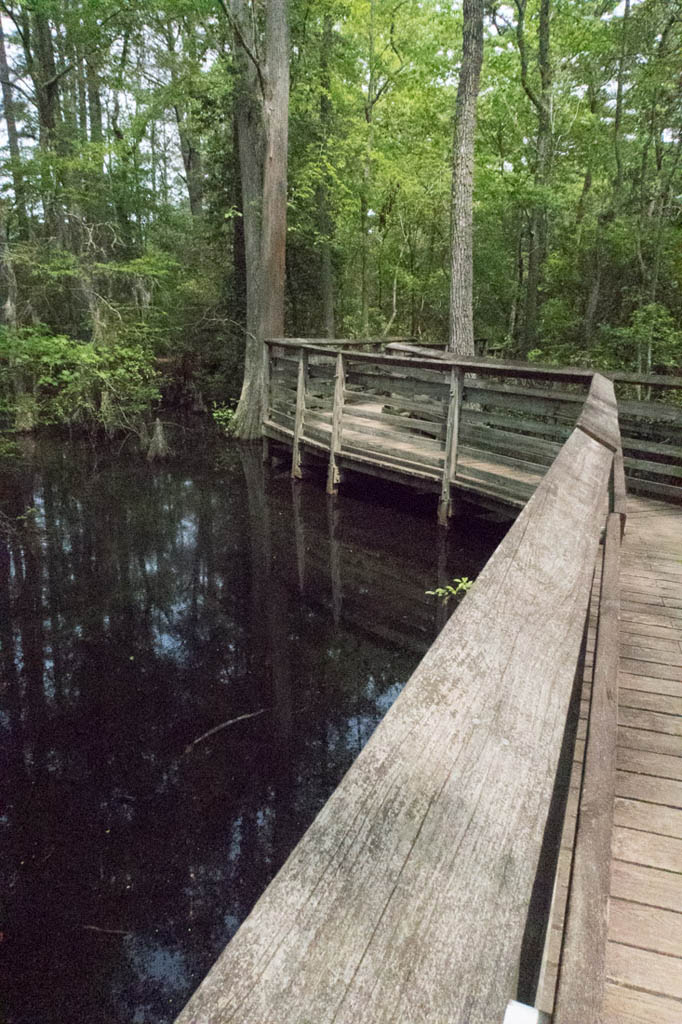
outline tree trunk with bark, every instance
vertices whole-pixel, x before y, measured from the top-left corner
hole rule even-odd
[[[534,184],[538,193],[547,187],[552,156],[552,75],[550,49],[551,0],[540,0],[538,31],[537,65],[540,79],[539,91],[530,82],[525,30],[526,0],[516,0],[517,18],[516,35],[521,67],[521,84],[537,114],[536,155],[534,174]],[[530,209],[528,232],[529,236],[524,313],[523,348],[526,352],[537,346],[537,328],[542,270],[547,255],[548,235],[547,215],[544,198],[535,196]]]
[[[447,350],[462,355],[474,355],[473,304],[473,199],[474,149],[476,122],[476,108],[483,57],[483,30],[484,0],[464,0],[463,15],[463,37],[462,60],[457,93],[453,156],[451,258],[450,324]]]
[[[317,203],[320,238],[320,287],[322,303],[322,325],[323,335],[333,339],[335,332],[335,318],[334,314],[335,294],[334,272],[332,257],[332,236],[333,228],[329,205],[329,190],[325,174],[325,180],[321,181],[317,189]],[[324,20],[320,56],[320,123],[322,147],[327,148],[331,128],[332,110],[330,92],[329,58],[331,53],[333,36],[332,16],[327,15]]]
[[[235,415],[235,433],[242,441],[260,438],[263,411],[265,356],[263,338],[284,335],[284,321],[289,79],[289,38],[286,0],[267,0],[265,25],[265,58],[258,58],[255,38],[246,0],[232,0],[231,12],[238,40],[239,74],[237,113],[243,200],[247,285],[247,333],[242,391]]]
[[[10,156],[10,167],[15,197],[15,207],[19,230],[19,235],[22,240],[27,240],[29,233],[29,224],[26,206],[25,187],[21,162],[21,157],[9,68],[6,51],[2,21],[0,17],[0,77],[2,84],[2,97],[7,131]]]

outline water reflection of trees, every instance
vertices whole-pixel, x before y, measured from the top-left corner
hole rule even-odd
[[[150,474],[147,467],[118,460],[93,465],[93,453],[67,454],[57,448],[40,453],[4,483],[3,508],[17,524],[0,546],[0,636],[3,677],[0,716],[2,738],[0,844],[4,942],[0,946],[8,1023],[171,1021],[353,759],[434,635],[436,610],[422,597],[436,574],[435,534],[417,540],[410,519],[378,509],[378,526],[361,525],[347,502],[342,522],[315,489],[292,493],[287,479],[266,479],[258,456],[233,456],[217,471],[193,460]],[[261,708],[265,714],[235,724],[185,752],[189,743],[217,724]],[[466,565],[455,568],[473,575],[478,549]]]

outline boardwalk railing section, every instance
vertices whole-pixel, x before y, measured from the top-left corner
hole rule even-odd
[[[267,396],[263,430],[266,438],[286,443],[292,450],[292,475],[300,477],[305,457],[328,459],[328,490],[335,493],[345,467],[386,477],[439,493],[439,519],[445,523],[452,508],[453,490],[522,508],[573,429],[594,374],[577,368],[549,369],[526,364],[477,359],[457,360],[395,341],[386,352],[370,352],[377,342],[307,342],[296,339],[275,339],[267,342]],[[682,378],[613,374],[620,393],[619,411],[623,433],[624,465],[630,489],[672,500],[682,496]]]
[[[489,1024],[503,1020],[511,999],[531,1000],[519,980],[528,976],[529,907],[536,902],[538,868],[555,838],[547,824],[556,810],[558,767],[575,734],[574,707],[594,575],[605,519],[608,514],[592,702],[596,710],[589,728],[564,955],[555,1013],[557,1024],[597,1020],[604,948],[594,915],[605,919],[613,753],[613,633],[617,615],[617,565],[625,497],[616,406],[612,383],[596,375],[585,403],[565,400],[578,421],[532,495],[460,606],[445,626],[364,749],[179,1017],[177,1024],[356,1024],[359,1020],[380,1024]],[[363,433],[341,422],[348,394],[372,395],[347,402],[399,419],[408,400],[420,423],[437,424],[435,405],[448,406],[453,372],[420,365],[416,396],[412,378],[402,391],[404,363],[393,362],[390,389],[370,372],[375,364],[345,353],[317,362],[317,351],[303,351],[293,360],[280,357],[273,345],[274,380],[268,423],[329,450],[330,487],[347,451]],[[277,390],[287,380],[286,389],[300,397],[294,413],[278,410]],[[389,465],[382,441],[380,448],[361,449],[361,457]],[[490,401],[476,380],[472,413]],[[431,480],[440,489],[439,465],[434,453]],[[447,416],[440,425],[455,433]]]

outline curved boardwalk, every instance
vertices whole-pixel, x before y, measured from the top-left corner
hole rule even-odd
[[[509,1024],[537,1019],[506,1005],[515,996],[551,1015],[555,1024],[682,1024],[682,501],[682,446],[670,444],[682,433],[682,416],[674,401],[616,402],[613,382],[587,371],[549,371],[506,364],[457,364],[327,350],[272,341],[264,438],[290,450],[292,477],[300,477],[305,456],[328,462],[327,491],[335,494],[344,469],[384,476],[439,493],[439,520],[446,525],[457,488],[524,508],[465,599],[441,632],[373,737],[180,1016],[177,1024],[395,1024]],[[624,387],[677,388],[677,378],[632,380],[620,375]],[[625,473],[632,487],[649,495],[625,498]],[[534,982],[544,944],[538,991]]]

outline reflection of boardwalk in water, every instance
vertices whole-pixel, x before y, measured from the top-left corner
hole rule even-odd
[[[404,514],[366,500],[325,498],[316,485],[288,484],[286,471],[266,483],[259,453],[244,451],[241,456],[252,488],[259,488],[263,510],[253,521],[267,524],[271,539],[262,541],[265,549],[276,539],[278,551],[290,551],[288,561],[271,564],[270,575],[297,579],[300,594],[308,601],[329,608],[336,624],[345,623],[385,642],[423,655],[454,608],[426,592],[450,582],[455,575],[475,576],[495,542],[504,532],[507,525],[470,517],[448,533],[438,529],[429,517]],[[280,510],[290,502],[293,530]],[[263,534],[263,526],[255,525],[254,534]]]
[[[646,889],[622,894],[622,866],[674,873],[678,837],[659,835],[661,807],[673,828],[676,797],[669,788],[681,751],[660,749],[682,734],[678,703],[679,655],[670,647],[635,645],[619,640],[619,617],[637,614],[677,619],[677,579],[667,580],[679,517],[666,517],[663,549],[637,522],[621,556],[621,536],[626,517],[625,456],[612,383],[595,374],[587,397],[520,393],[516,385],[493,388],[498,394],[536,403],[536,418],[521,423],[517,412],[505,426],[505,442],[544,452],[556,400],[571,405],[576,424],[516,521],[360,756],[179,1018],[180,1024],[243,1022],[384,1022],[484,1024],[517,1014],[509,1000],[552,1008],[554,1024],[668,1020],[682,1004],[682,950],[679,907],[645,906]],[[344,469],[363,460],[384,475],[429,479],[412,451],[395,447],[423,429],[408,413],[423,415],[444,400],[436,366],[415,372],[406,361],[387,383],[361,365],[350,372],[337,355],[328,440],[328,489],[334,492]],[[440,497],[440,519],[448,519],[460,461],[458,426],[471,427],[461,416],[462,370],[452,373],[448,419],[430,479]],[[386,456],[386,432],[359,454],[347,429],[345,402],[356,402],[359,385],[384,396],[380,417],[401,415],[407,424]],[[290,440],[293,474],[299,475],[307,448],[326,447],[314,433],[316,411],[306,425],[308,356],[303,351],[298,366],[296,409],[289,429],[283,409],[269,437]],[[678,449],[671,449],[670,460],[634,485],[671,497],[679,493]],[[650,559],[656,588],[626,586],[633,558],[641,570],[639,546]],[[476,485],[484,497],[513,497],[516,475],[497,486],[482,477]],[[641,499],[630,504],[634,518],[665,504]],[[560,855],[561,826],[576,818],[575,834]],[[665,442],[639,436],[636,444],[660,455]],[[479,392],[471,412],[490,418],[487,398]],[[318,393],[313,372],[312,405],[331,393],[329,379]],[[666,941],[646,939],[666,918]],[[655,780],[646,800],[640,775]],[[559,904],[570,871],[565,916]],[[499,466],[520,461],[494,452]],[[559,869],[553,913],[550,904],[557,862]],[[571,779],[573,756],[585,761]],[[625,809],[640,816],[623,825]]]

